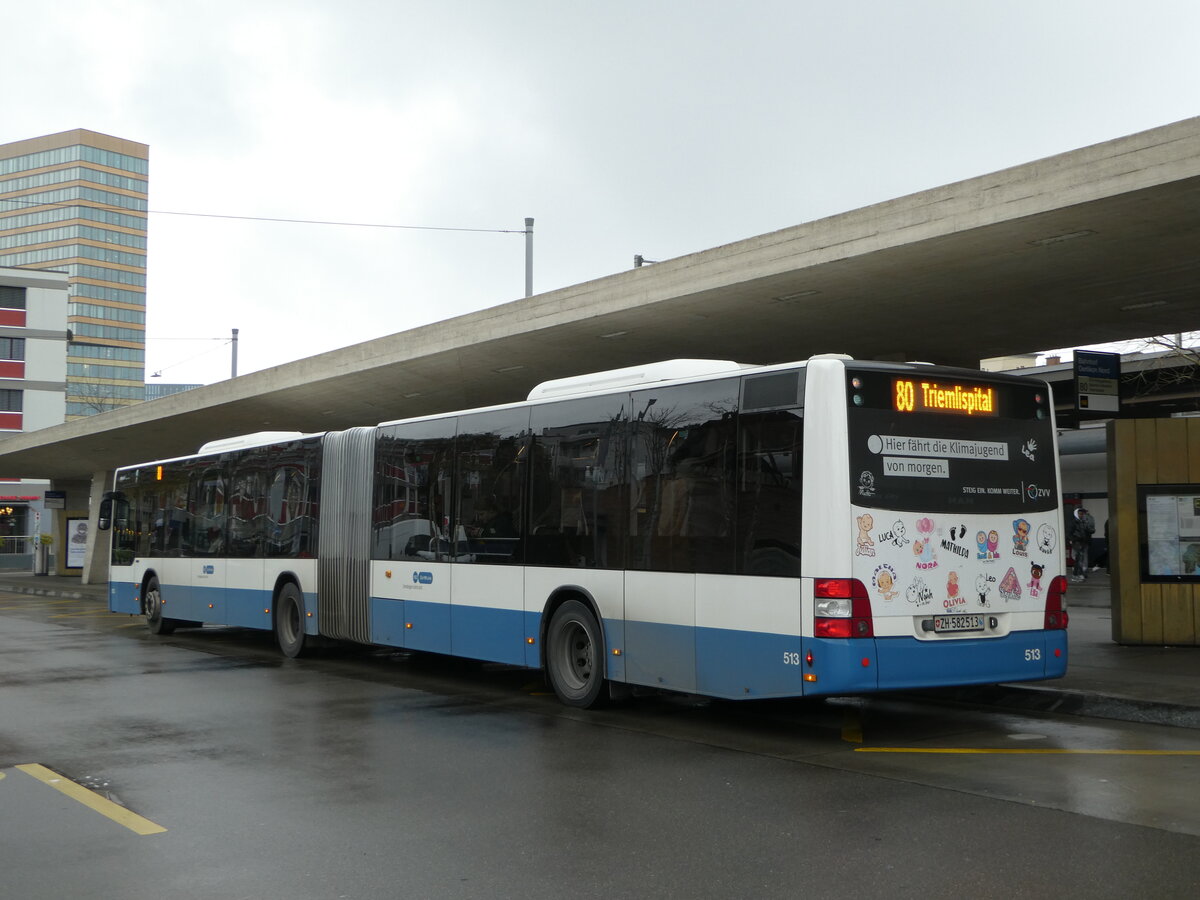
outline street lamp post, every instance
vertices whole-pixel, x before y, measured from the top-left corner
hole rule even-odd
[[[526,226],[525,233],[526,238],[525,243],[525,296],[530,297],[533,293],[533,276],[532,272],[533,260],[533,232],[534,218],[530,217],[526,217],[524,221]]]

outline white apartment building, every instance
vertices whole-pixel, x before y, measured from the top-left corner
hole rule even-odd
[[[0,267],[0,441],[10,434],[36,430],[65,422],[66,405],[68,275],[64,272]],[[0,471],[0,569],[19,556],[28,559],[28,542],[20,539],[51,530],[49,520],[41,515],[49,482],[44,480],[6,478]]]

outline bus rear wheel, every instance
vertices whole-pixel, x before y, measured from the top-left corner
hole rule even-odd
[[[306,634],[304,630],[304,620],[303,599],[299,588],[293,583],[288,582],[281,588],[275,603],[275,633],[280,650],[287,658],[297,658],[305,652]]]
[[[159,582],[156,577],[151,577],[146,586],[142,600],[142,605],[146,620],[147,628],[151,634],[160,635],[171,635],[179,624],[178,620],[164,617],[163,612],[163,604]]]
[[[596,618],[584,603],[570,599],[561,605],[552,616],[546,638],[546,668],[549,681],[560,701],[568,706],[586,708],[601,705],[605,696],[604,664],[605,660],[602,633]]]

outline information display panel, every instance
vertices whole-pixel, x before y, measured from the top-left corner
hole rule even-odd
[[[1172,484],[1168,485],[1140,485],[1138,489],[1139,515],[1139,544],[1142,581],[1150,582],[1183,583],[1193,582],[1200,583],[1200,484]]]

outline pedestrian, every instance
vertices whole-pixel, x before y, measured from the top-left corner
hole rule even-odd
[[[1088,553],[1095,526],[1093,518],[1084,507],[1080,506],[1075,509],[1073,520],[1069,534],[1069,538],[1073,552],[1074,562],[1072,580],[1079,583],[1086,579]]]
[[[1092,562],[1092,571],[1097,571],[1103,566],[1107,574],[1111,574],[1109,535],[1109,520],[1106,518],[1103,528],[1103,543],[1100,554]]]

